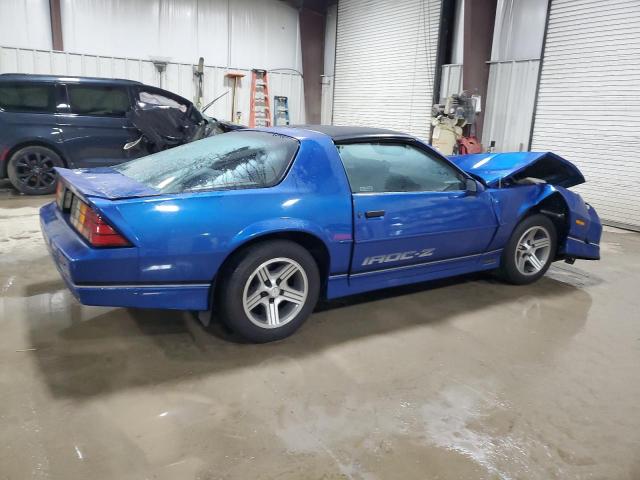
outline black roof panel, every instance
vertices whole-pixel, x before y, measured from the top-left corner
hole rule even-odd
[[[298,128],[318,132],[329,136],[335,141],[351,140],[360,138],[381,137],[401,137],[414,138],[407,134],[391,130],[378,128],[366,127],[345,126],[323,125],[293,125],[289,128]]]

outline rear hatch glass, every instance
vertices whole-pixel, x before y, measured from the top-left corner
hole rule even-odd
[[[163,193],[179,193],[206,190],[254,188],[270,187],[280,182],[297,151],[299,145],[297,139],[273,133],[254,131],[240,131],[218,135],[128,162],[113,168],[118,172],[134,180]]]

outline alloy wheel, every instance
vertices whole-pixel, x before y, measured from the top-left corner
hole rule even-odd
[[[515,254],[515,259],[516,267],[521,274],[526,275],[534,275],[541,271],[546,265],[549,259],[551,252],[551,237],[548,231],[544,227],[538,226],[533,226],[525,231],[518,242]]]
[[[16,176],[19,182],[30,188],[38,190],[47,189],[56,182],[56,177],[54,169],[55,163],[51,157],[43,153],[35,151],[25,152],[25,153],[15,160],[15,166]]]
[[[306,302],[308,294],[308,281],[306,273],[299,263],[289,258],[279,257],[267,261],[258,266],[249,277],[245,285],[243,295],[243,305],[245,313],[252,323],[262,328],[272,329],[280,327],[288,323],[295,318]]]

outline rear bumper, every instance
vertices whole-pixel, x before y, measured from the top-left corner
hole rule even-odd
[[[80,303],[87,305],[188,310],[207,310],[211,284],[202,283],[158,284],[139,284],[138,279],[138,257],[136,248],[97,249],[88,246],[68,224],[54,202],[41,208],[40,213],[41,228],[45,242],[56,267],[68,288]]]
[[[68,287],[80,303],[84,305],[166,309],[187,310],[208,310],[207,300],[209,293],[210,285],[203,284],[199,285],[188,284],[182,285],[98,285],[94,286],[84,285],[77,285],[66,282]]]

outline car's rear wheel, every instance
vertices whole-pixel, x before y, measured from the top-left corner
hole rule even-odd
[[[58,154],[49,148],[34,145],[25,147],[18,150],[10,157],[7,168],[8,177],[14,187],[21,192],[28,195],[40,195],[54,193],[56,186],[56,176],[54,167],[64,167],[64,162]]]
[[[503,252],[501,270],[502,277],[510,283],[522,285],[534,282],[545,274],[555,257],[557,238],[556,230],[552,220],[541,214],[535,214],[524,219],[515,229]]]
[[[220,282],[215,301],[222,321],[232,330],[248,340],[260,343],[283,339],[297,330],[311,313],[317,302],[320,288],[320,278],[317,264],[311,254],[299,244],[283,240],[275,240],[258,244],[234,257],[221,273]]]

